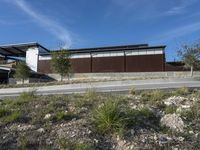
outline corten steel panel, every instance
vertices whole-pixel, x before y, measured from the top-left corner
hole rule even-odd
[[[70,60],[72,67],[73,72],[76,73],[90,73],[91,71],[91,58],[78,58],[76,59],[72,59]],[[38,72],[43,73],[52,73],[51,67],[50,64],[50,60],[39,60],[38,63]]]
[[[77,58],[75,59],[71,59],[70,62],[71,60],[72,69],[74,73],[90,73],[91,71],[91,58]]]
[[[39,60],[38,63],[38,72],[43,73],[47,73],[45,74],[52,73],[52,71],[50,65],[50,60]]]
[[[164,71],[164,64],[162,63],[166,63],[164,61],[164,56],[162,54],[158,54],[156,55],[147,55],[131,56],[126,56],[126,71],[129,72],[149,72],[160,71]]]
[[[118,56],[114,57],[93,57],[92,62],[92,72],[124,72],[124,56]]]

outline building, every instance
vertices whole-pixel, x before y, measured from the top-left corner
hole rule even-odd
[[[78,49],[69,49],[70,55],[71,53],[70,60],[72,65],[72,69],[74,73],[87,73],[110,72],[156,72],[165,71],[165,46],[161,45],[162,46],[150,46],[147,44],[138,44],[136,45],[113,46],[107,47],[88,48]],[[0,53],[4,58],[5,60],[24,57],[29,67],[34,71],[40,73],[48,74],[52,72],[50,68],[50,61],[51,59],[50,50],[37,43],[26,43],[22,44],[0,45]]]

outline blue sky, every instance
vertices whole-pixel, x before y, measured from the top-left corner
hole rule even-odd
[[[36,41],[48,48],[52,49],[57,48],[61,45],[72,48],[78,48],[104,46],[131,44],[148,43],[152,45],[167,45],[166,52],[168,61],[174,60],[176,57],[176,52],[181,44],[194,42],[200,40],[200,0],[115,0],[0,0],[0,44],[20,43]]]

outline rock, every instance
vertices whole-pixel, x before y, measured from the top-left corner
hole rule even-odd
[[[163,117],[161,118],[160,122],[162,126],[164,126],[169,127],[169,128],[178,132],[183,132],[183,130],[185,126],[183,121],[178,115],[174,113],[175,114],[167,114]]]
[[[177,96],[173,96],[171,97],[167,98],[169,99],[164,100],[164,104],[168,106],[173,105],[177,106],[181,104],[181,102],[182,102],[187,99],[185,97]]]
[[[46,114],[44,118],[45,119],[49,119],[51,116],[51,114]]]
[[[185,140],[185,138],[183,137],[178,137],[177,140],[181,142]]]
[[[45,131],[44,128],[39,128],[37,131],[37,132],[42,133],[46,132]]]
[[[18,131],[24,131],[29,130],[34,128],[34,126],[33,125],[29,125],[21,124],[22,125],[18,125],[17,128]]]
[[[171,140],[172,142],[172,138],[171,138],[166,135],[159,135],[158,140],[159,145],[162,145],[170,142]]]

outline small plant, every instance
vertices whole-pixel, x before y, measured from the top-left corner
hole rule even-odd
[[[187,87],[184,87],[180,88],[173,92],[174,95],[179,96],[185,96],[189,94],[190,92],[188,88]]]
[[[19,146],[21,150],[26,150],[28,146],[28,141],[26,137],[25,136],[21,136],[19,139],[19,143],[20,145]]]
[[[153,104],[158,101],[161,101],[164,97],[165,96],[164,92],[163,92],[159,90],[156,90],[148,92],[144,92],[140,95],[142,96],[142,100],[145,102],[149,102]]]
[[[94,125],[99,133],[106,134],[104,133],[116,132],[120,131],[123,127],[124,126],[123,124],[125,119],[123,115],[123,112],[121,111],[119,103],[111,99],[110,99],[106,101],[103,104],[93,112],[93,118],[92,118]]]
[[[10,114],[10,111],[9,110],[4,108],[0,108],[0,118],[6,116]]]
[[[130,89],[129,93],[132,95],[136,95],[136,89],[134,87]]]
[[[5,123],[9,123],[18,121],[19,119],[20,121],[21,116],[21,112],[12,112],[12,113],[4,118]]]
[[[146,128],[153,127],[150,125],[154,125],[155,126],[159,124],[159,118],[154,115],[152,111],[149,110],[149,108],[145,107],[139,110],[131,110],[127,111],[127,118],[129,119],[125,121],[127,121],[127,125],[128,129],[130,127],[136,126]]]
[[[84,143],[79,143],[75,145],[77,146],[76,147],[75,150],[91,150],[92,149],[90,144]]]
[[[178,107],[172,105],[170,106],[166,106],[164,110],[166,114],[172,114],[176,112],[177,108]]]
[[[11,102],[14,104],[12,105],[17,105],[18,106],[23,105],[31,101],[36,98],[35,93],[36,92],[34,89],[33,91],[25,92],[21,93],[19,97],[17,97],[15,101]]]
[[[62,138],[58,140],[58,143],[61,149],[75,150],[73,149],[75,149],[74,145],[75,144],[67,139],[63,138]]]
[[[77,118],[77,116],[72,113],[68,112],[66,113],[62,111],[60,112],[58,112],[50,118],[51,121],[56,122],[64,120],[65,121],[72,120],[73,118]]]
[[[96,92],[92,90],[90,90],[86,92],[83,97],[79,98],[74,101],[75,102],[75,106],[77,107],[81,107],[79,108],[84,107],[92,106],[96,101],[97,103],[97,99],[98,97]]]

